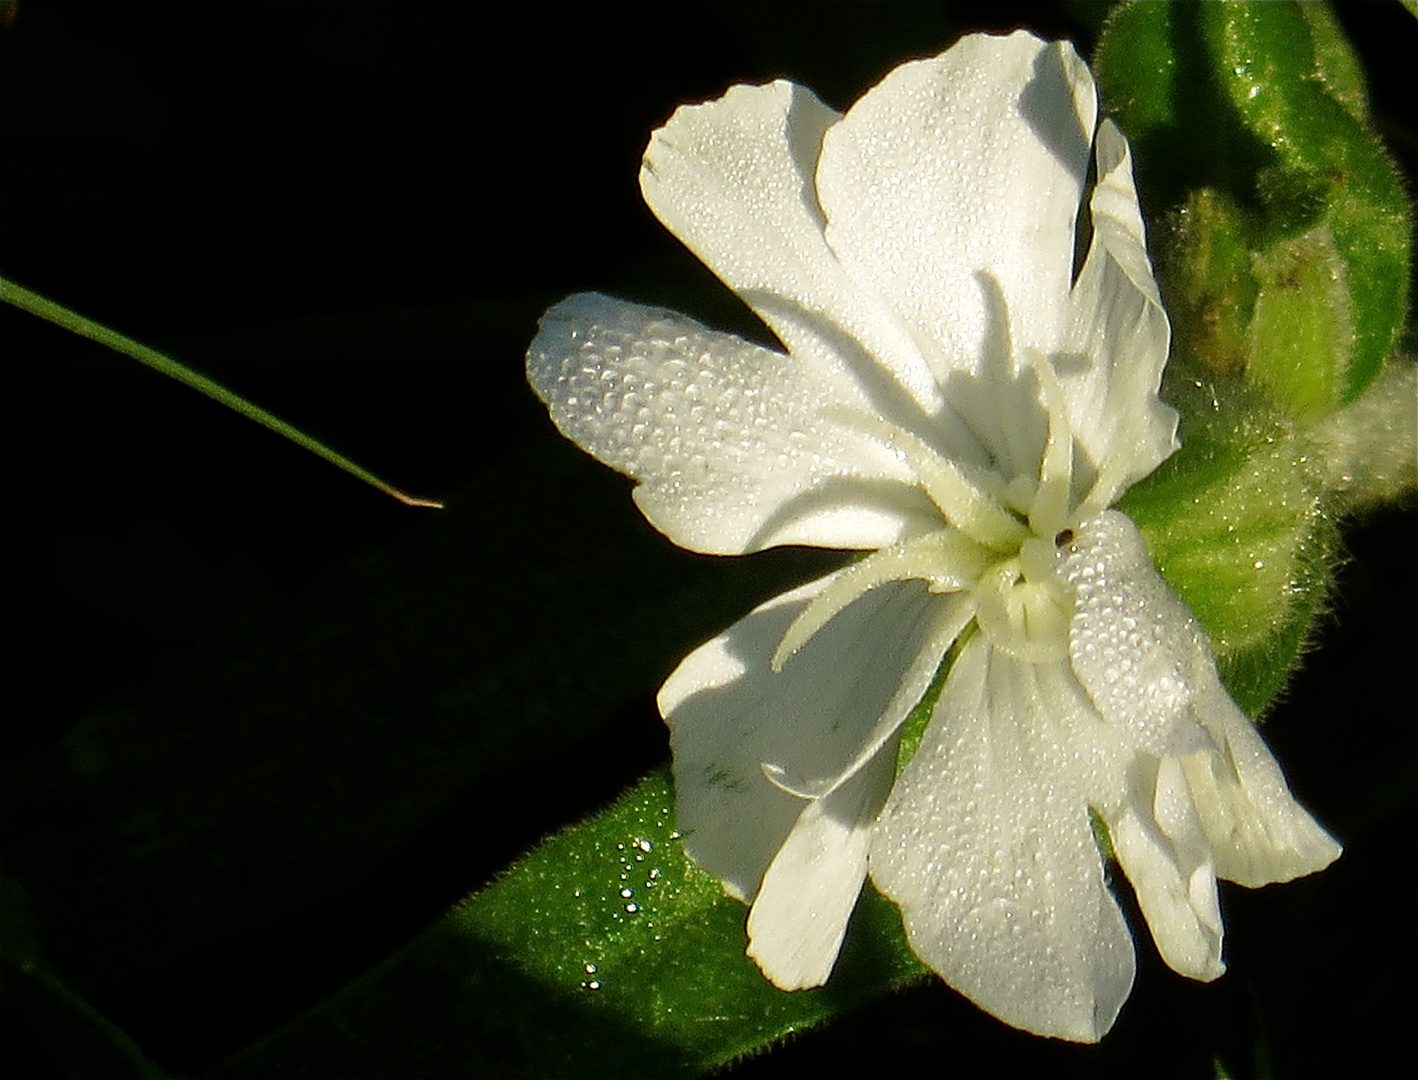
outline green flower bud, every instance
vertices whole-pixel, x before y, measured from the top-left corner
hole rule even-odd
[[[1412,222],[1396,171],[1370,127],[1359,65],[1326,6],[1296,3],[1167,5],[1122,4],[1109,16],[1095,58],[1106,107],[1136,146],[1140,182],[1149,210],[1176,223],[1171,233],[1157,236],[1167,302],[1177,330],[1177,353],[1217,373],[1241,375],[1290,416],[1319,417],[1359,398],[1394,348],[1407,308]]]

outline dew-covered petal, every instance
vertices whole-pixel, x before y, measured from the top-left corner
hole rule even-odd
[[[1076,593],[1069,633],[1069,654],[1075,674],[1099,712],[1130,745],[1161,757],[1178,756],[1213,745],[1195,714],[1196,670],[1211,660],[1191,613],[1158,573],[1138,529],[1123,513],[1109,510],[1080,524],[1061,551],[1060,572]]]
[[[827,220],[827,240],[854,282],[884,300],[911,329],[948,395],[949,372],[975,369],[987,338],[999,333],[999,315],[981,281],[993,281],[1003,301],[1016,350],[1052,351],[1060,339],[1074,256],[1074,234],[1087,172],[1097,104],[1091,75],[1068,43],[1048,44],[1023,31],[1004,37],[973,34],[939,56],[899,66],[827,131],[817,172],[817,195]]]
[[[830,975],[865,878],[872,828],[895,775],[895,738],[864,767],[841,786],[820,799],[809,800],[765,874],[748,920],[749,954],[774,984],[789,991],[824,984]]]
[[[939,526],[939,517],[903,460],[865,431],[822,418],[821,405],[831,395],[811,363],[710,329],[671,311],[622,302],[599,294],[577,294],[547,311],[527,355],[528,378],[560,430],[593,456],[641,482],[633,496],[648,519],[678,545],[706,553],[737,554],[779,543],[847,548],[881,548],[901,536]]]
[[[640,179],[645,200],[657,217],[721,279],[757,312],[788,348],[834,381],[855,386],[871,412],[896,415],[903,406],[932,413],[940,407],[939,389],[906,330],[883,304],[850,279],[826,244],[813,179],[824,134],[840,117],[803,87],[780,81],[762,86],[734,86],[721,99],[680,108],[649,140]]]
[[[661,688],[658,705],[671,730],[679,827],[688,853],[739,899],[752,899],[768,866],[805,808],[805,795],[827,795],[871,761],[872,749],[881,750],[923,694],[958,627],[955,597],[940,597],[918,581],[890,582],[873,589],[835,616],[773,674],[769,661],[792,621],[840,575],[832,574],[769,601],[685,659]]]
[[[1339,846],[1294,799],[1275,760],[1254,727],[1226,692],[1205,639],[1187,608],[1156,571],[1135,524],[1118,511],[1107,511],[1079,525],[1062,553],[1061,570],[1077,591],[1069,645],[1073,671],[1100,713],[1132,745],[1157,755],[1181,758],[1200,822],[1211,848],[1217,876],[1252,886],[1291,879],[1323,868],[1339,854]]]
[[[1242,713],[1222,687],[1211,666],[1212,677],[1199,695],[1198,709],[1220,750],[1187,758],[1184,765],[1199,816],[1213,852],[1218,876],[1249,887],[1288,881],[1325,868],[1341,854],[1341,847],[1292,796],[1279,766],[1253,723]]]
[[[1071,318],[1054,363],[1064,393],[1074,436],[1095,472],[1095,485],[1087,500],[1092,511],[1104,509],[1132,484],[1151,472],[1177,448],[1177,412],[1159,400],[1158,390],[1170,343],[1170,326],[1161,302],[1146,248],[1146,236],[1134,184],[1132,160],[1126,139],[1110,120],[1099,126],[1096,143],[1098,180],[1090,201],[1093,236],[1088,254],[1068,303]]]
[[[1134,759],[1131,798],[1121,813],[1107,822],[1117,858],[1132,885],[1159,952],[1168,965],[1181,974],[1206,982],[1216,978],[1226,970],[1221,958],[1223,931],[1213,862],[1180,761],[1174,758],[1159,759],[1143,754]]]
[[[1007,658],[978,635],[961,650],[920,747],[898,780],[880,818],[868,865],[877,886],[900,905],[912,950],[952,986],[998,1018],[1034,1033],[1079,1041],[1095,1041],[1110,1028],[1131,987],[1134,970],[1133,946],[1121,913],[1108,889],[1090,825],[1087,793],[1101,784],[1095,773],[1108,758],[1097,740],[1106,731],[1063,664],[1030,664]]]

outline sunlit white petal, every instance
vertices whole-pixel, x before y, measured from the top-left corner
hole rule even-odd
[[[1104,509],[1126,488],[1150,472],[1176,449],[1177,413],[1156,396],[1169,345],[1170,329],[1147,256],[1145,231],[1138,206],[1129,146],[1114,124],[1104,120],[1097,133],[1097,183],[1090,201],[1092,241],[1070,301],[1071,317],[1054,363],[1067,401],[1072,428],[1095,476],[1084,514]]]
[[[1199,980],[1213,980],[1225,971],[1221,957],[1222,927],[1212,855],[1178,759],[1139,755],[1132,763],[1128,806],[1108,823],[1117,858],[1132,885],[1152,936],[1164,960],[1177,972]]]
[[[681,108],[650,140],[641,174],[642,193],[657,217],[765,320],[789,350],[858,387],[873,412],[934,411],[940,406],[940,390],[906,332],[888,308],[849,277],[825,242],[823,217],[812,182],[824,133],[840,117],[803,87],[782,81],[763,86],[736,86],[719,100]]]
[[[1108,763],[1099,742],[1103,725],[1062,665],[1034,665],[1003,656],[978,635],[967,644],[956,662],[921,746],[897,781],[881,817],[869,860],[872,880],[901,907],[912,949],[951,985],[1001,1020],[1034,1032],[1079,1041],[1094,1041],[1110,1027],[1131,987],[1134,965],[1131,940],[1118,906],[1108,890],[1090,826],[1087,797]]]
[[[860,770],[827,796],[809,801],[766,872],[748,919],[749,954],[772,981],[782,989],[798,989],[825,984],[833,968],[867,871],[867,859],[876,819],[895,775],[896,739],[892,739]]]
[[[806,806],[801,793],[828,793],[869,762],[924,693],[946,648],[960,627],[952,608],[918,581],[893,582],[867,592],[812,637],[774,675],[768,662],[794,618],[836,579],[832,574],[767,602],[685,659],[660,690],[659,705],[671,729],[677,797],[677,820],[689,853],[739,898],[752,899],[763,874]],[[764,765],[777,770],[784,779],[776,784],[765,775]]]
[[[1270,751],[1222,686],[1215,662],[1193,617],[1156,571],[1136,526],[1122,513],[1110,510],[1080,525],[1061,560],[1063,571],[1078,592],[1069,644],[1074,671],[1100,712],[1136,745],[1155,754],[1180,758],[1220,877],[1253,886],[1290,879],[1322,868],[1339,855],[1339,847],[1294,799]]]
[[[1213,745],[1196,717],[1194,671],[1206,653],[1192,615],[1158,574],[1134,523],[1118,511],[1107,511],[1079,525],[1062,553],[1061,572],[1076,591],[1068,650],[1074,672],[1102,717],[1116,726],[1118,735],[1137,747],[1159,756],[1177,756]]]
[[[1341,847],[1294,798],[1279,767],[1254,725],[1235,705],[1217,681],[1203,688],[1201,713],[1220,748],[1218,752],[1185,760],[1186,774],[1208,840],[1215,855],[1218,876],[1251,887],[1290,880],[1325,868],[1339,856]]]
[[[548,310],[528,354],[528,377],[560,430],[602,461],[642,482],[634,496],[649,520],[679,545],[706,553],[735,554],[775,544],[802,543],[845,548],[887,546],[904,532],[921,531],[940,520],[901,459],[862,431],[822,419],[822,401],[832,402],[832,385],[811,362],[711,330],[684,316],[595,294],[577,294]]]
[[[949,399],[951,372],[974,369],[993,320],[979,279],[992,279],[1011,315],[1015,343],[1020,351],[1051,349],[1057,343],[1072,274],[1074,225],[1088,168],[1096,105],[1092,78],[1071,48],[1018,33],[1004,37],[970,36],[940,56],[899,66],[826,132],[817,171],[817,194],[827,221],[827,241],[855,282],[885,300],[907,326]]]

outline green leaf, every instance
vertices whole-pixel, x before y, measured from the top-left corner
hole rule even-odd
[[[717,882],[688,862],[674,828],[672,783],[667,768],[656,771],[607,811],[551,839],[401,952],[294,1024],[215,1070],[214,1080],[332,1075],[348,1078],[551,1077],[695,1076],[802,1029],[924,973],[905,943],[896,907],[868,890],[860,902],[833,980],[816,990],[785,994],[772,986],[744,954],[745,906],[724,896]]]

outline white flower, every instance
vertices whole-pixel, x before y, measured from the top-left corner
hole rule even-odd
[[[1255,887],[1325,867],[1340,849],[1293,799],[1272,756],[1221,685],[1209,649],[1189,612],[1156,572],[1136,526],[1110,505],[1175,449],[1176,414],[1156,396],[1170,338],[1148,257],[1126,140],[1109,121],[1097,126],[1095,85],[1073,48],[1022,34],[968,37],[940,56],[900,66],[842,117],[791,82],[733,87],[721,100],[682,108],[649,141],[640,183],[654,213],[764,319],[786,350],[767,349],[668,312],[585,293],[548,310],[528,356],[529,378],[561,430],[596,457],[640,481],[633,496],[649,520],[680,546],[727,555],[788,543],[871,551],[861,561],[766,603],[682,662],[658,696],[672,733],[679,822],[690,855],[751,906],[749,955],[783,989],[826,981],[866,874],[900,906],[913,951],[955,988],[1004,1021],[1041,1034],[1091,1042],[1110,1028],[1133,982],[1134,950],[1092,832],[1090,812],[1104,821],[1163,958],[1180,973],[1205,980],[1222,973],[1218,876]],[[953,642],[953,662],[918,750],[897,776],[902,721],[927,692]]]

